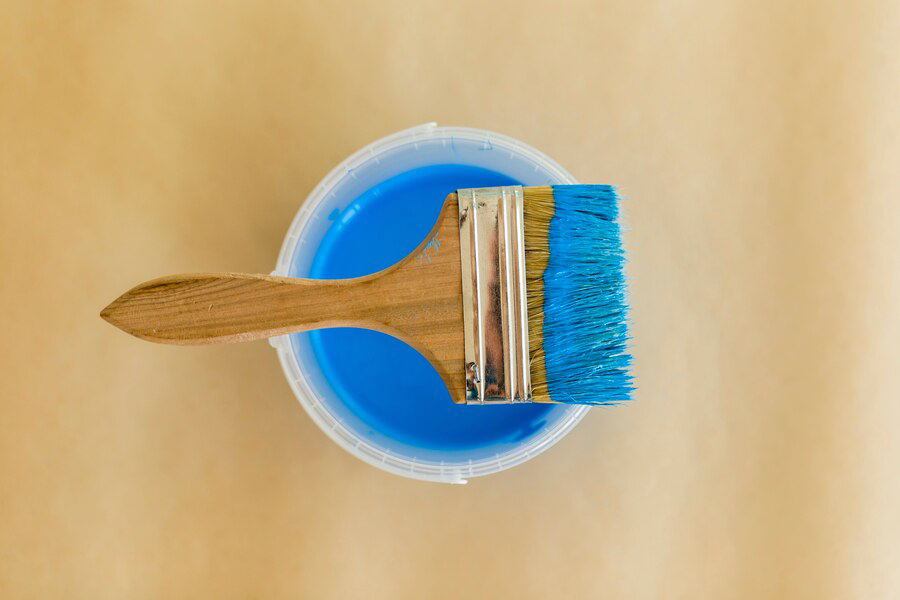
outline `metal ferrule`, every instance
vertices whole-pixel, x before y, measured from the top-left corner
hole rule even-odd
[[[522,186],[458,190],[465,340],[466,399],[469,404],[528,402],[532,399],[530,373],[528,325],[525,266],[524,223],[524,195]]]

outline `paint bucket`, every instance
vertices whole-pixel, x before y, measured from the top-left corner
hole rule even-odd
[[[496,473],[535,457],[565,436],[587,412],[586,406],[529,404],[525,405],[473,406],[453,404],[438,375],[422,356],[398,340],[380,333],[356,329],[335,329],[271,338],[287,378],[298,399],[315,423],[341,447],[369,464],[395,474],[432,482],[465,483],[466,478]],[[478,129],[438,126],[432,123],[390,135],[369,145],[346,159],[320,182],[300,208],[284,240],[274,275],[323,278],[360,276],[391,265],[415,248],[436,220],[445,196],[457,188],[512,184],[535,185],[576,183],[573,177],[544,154],[512,138]]]

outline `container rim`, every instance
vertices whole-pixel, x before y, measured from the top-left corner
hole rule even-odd
[[[531,440],[506,452],[482,459],[452,462],[409,459],[373,445],[348,428],[331,414],[314,392],[291,346],[289,335],[270,338],[270,343],[276,350],[284,373],[297,399],[318,427],[336,443],[351,454],[371,465],[394,474],[420,480],[464,484],[467,477],[485,476],[519,465],[544,451],[568,434],[589,410],[587,406],[572,405],[558,422],[535,435]],[[441,139],[475,141],[494,148],[498,147],[513,153],[547,171],[561,184],[577,183],[575,178],[547,155],[528,145],[504,135],[476,128],[439,126],[434,121],[386,136],[358,150],[332,169],[312,191],[301,205],[285,236],[273,275],[288,276],[293,258],[303,230],[313,215],[315,209],[349,173],[382,154],[411,143]]]

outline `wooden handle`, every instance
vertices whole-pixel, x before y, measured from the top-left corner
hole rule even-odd
[[[143,283],[123,294],[101,312],[102,318],[121,329],[144,340],[174,344],[201,344],[242,341],[329,327],[356,327],[380,331],[401,339],[421,352],[440,373],[456,401],[463,401],[465,392],[462,299],[457,200],[454,193],[447,200],[435,228],[413,253],[397,264],[376,274],[346,280],[316,280],[229,273],[213,273],[173,275]]]

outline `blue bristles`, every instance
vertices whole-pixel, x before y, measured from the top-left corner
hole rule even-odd
[[[544,305],[543,344],[549,393],[554,402],[607,405],[629,400],[633,387],[629,368],[631,357],[627,351],[627,309],[625,296],[624,257],[617,221],[618,201],[614,187],[602,185],[553,185],[554,214],[550,222],[548,236],[549,256],[544,278]]]

